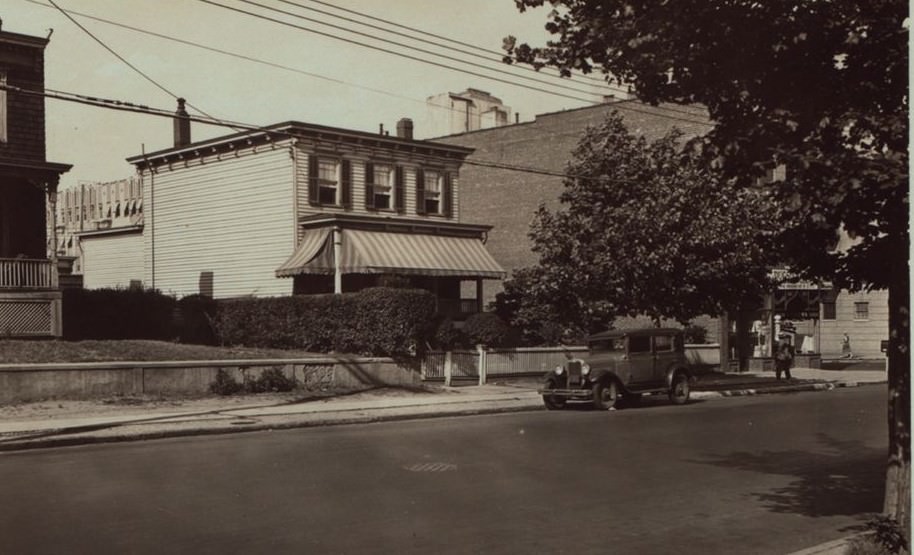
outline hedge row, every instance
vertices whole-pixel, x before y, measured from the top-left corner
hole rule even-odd
[[[320,352],[340,352],[379,356],[402,355],[410,353],[429,336],[434,325],[435,301],[433,294],[423,290],[382,288],[368,289],[352,294],[240,299],[219,302],[215,320],[215,329],[224,344],[268,348],[292,348]]]
[[[133,289],[64,289],[63,294],[63,306],[62,310],[64,339],[71,340],[102,339],[151,339],[168,340],[175,337],[173,318],[177,300],[153,290]]]

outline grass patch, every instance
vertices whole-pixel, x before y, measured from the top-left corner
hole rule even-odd
[[[272,359],[307,358],[326,355],[306,351],[203,346],[148,340],[93,340],[79,341],[43,340],[0,340],[0,364],[48,363],[96,362],[141,361],[231,360],[244,359]]]

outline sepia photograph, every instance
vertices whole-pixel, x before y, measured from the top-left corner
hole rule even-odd
[[[0,554],[124,553],[889,555],[911,553],[909,2],[895,0],[3,0],[0,15]]]

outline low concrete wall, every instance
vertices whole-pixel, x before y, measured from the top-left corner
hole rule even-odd
[[[0,365],[0,404],[55,398],[85,398],[109,396],[173,394],[196,395],[207,393],[219,370],[223,370],[240,382],[258,377],[267,369],[279,369],[288,377],[295,379],[308,389],[335,387],[394,386],[419,384],[421,380],[418,366],[408,361],[397,361],[387,358],[356,358],[327,357],[308,359],[148,362],[132,362]]]
[[[710,366],[720,366],[720,345],[715,342],[710,344],[685,344],[685,355],[690,365],[697,367]]]

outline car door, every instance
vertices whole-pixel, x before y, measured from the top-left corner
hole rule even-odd
[[[630,377],[629,382],[632,386],[637,387],[651,384],[654,380],[654,357],[652,352],[651,337],[648,335],[630,335],[627,339],[628,344],[627,347]]]
[[[659,383],[665,382],[666,377],[666,373],[668,369],[678,361],[678,354],[676,350],[676,345],[675,334],[658,334],[653,337],[654,365],[654,380]]]

